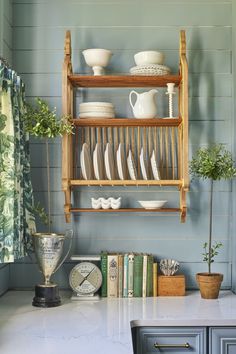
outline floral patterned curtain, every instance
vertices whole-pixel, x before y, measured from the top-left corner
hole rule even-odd
[[[8,68],[0,61],[0,263],[11,262],[25,256],[31,247],[31,235],[35,230],[35,221],[33,213],[33,196],[30,175],[29,152],[29,136],[25,131],[22,116],[24,112],[24,86],[21,80],[14,71]]]

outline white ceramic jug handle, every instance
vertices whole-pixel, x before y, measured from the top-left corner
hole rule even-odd
[[[138,96],[137,92],[133,90],[132,90],[129,95],[129,101],[132,108],[134,109],[134,106],[132,102],[132,94],[136,94],[134,95]]]

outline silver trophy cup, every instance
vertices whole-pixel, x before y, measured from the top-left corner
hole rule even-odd
[[[44,283],[35,286],[35,296],[33,300],[33,306],[40,307],[52,307],[59,306],[61,302],[59,294],[58,285],[50,281],[51,276],[59,269],[65,260],[69,253],[71,248],[72,242],[73,231],[70,230],[65,233],[67,234],[41,233],[34,233],[33,238],[34,246],[36,258],[40,269],[44,277]],[[68,250],[63,258],[63,252],[64,244],[66,239],[70,240],[69,242]]]

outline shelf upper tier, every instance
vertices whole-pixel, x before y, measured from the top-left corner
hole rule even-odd
[[[154,76],[150,76],[118,75],[108,75],[100,76],[84,75],[74,74],[68,76],[69,80],[74,87],[165,87],[167,83],[175,83],[176,86],[178,86],[181,80],[181,75],[172,75]]]
[[[92,119],[94,118],[84,119],[78,118],[72,120],[75,126],[82,127],[117,127],[121,126],[130,127],[151,127],[164,126],[175,127],[179,126],[182,122],[182,118],[164,118],[166,119],[161,118],[145,119],[125,118],[103,119],[98,118]]]

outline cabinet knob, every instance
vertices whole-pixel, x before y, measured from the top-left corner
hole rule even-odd
[[[187,342],[183,344],[162,344],[154,343],[154,348],[158,349],[161,348],[179,348],[190,349],[191,347],[189,343]]]

